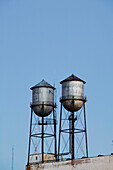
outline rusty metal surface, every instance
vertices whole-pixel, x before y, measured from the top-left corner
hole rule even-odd
[[[67,100],[62,102],[65,109],[71,112],[73,111],[72,100]],[[78,111],[82,106],[83,105],[83,101],[78,100],[74,100],[74,111]]]
[[[30,165],[26,165],[26,170],[39,170],[39,165],[38,164],[32,165],[34,164]]]
[[[113,155],[108,156],[96,157],[80,159],[74,160],[66,161],[51,163],[38,164],[34,164],[27,166],[26,165],[26,170],[40,170],[44,169],[51,170],[53,169],[54,170],[60,169],[58,170],[113,170]]]

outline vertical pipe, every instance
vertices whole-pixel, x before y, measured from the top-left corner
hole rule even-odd
[[[62,113],[62,101],[61,103],[61,107],[60,114],[60,118],[59,131],[59,137],[58,150],[58,159],[59,161],[59,157],[60,147],[60,141],[61,129],[61,125]]]
[[[14,146],[12,146],[12,170],[13,170],[14,158]]]
[[[74,158],[74,98],[72,101],[73,106],[72,119],[72,161]]]
[[[53,109],[53,113],[54,125],[54,134],[55,146],[55,156],[57,162],[57,147],[56,134],[56,117],[54,107]]]
[[[28,160],[27,165],[29,165],[29,161],[30,153],[30,149],[31,139],[31,135],[32,123],[32,116],[33,112],[31,108],[31,114],[30,127],[29,138],[29,142],[28,155]]]
[[[42,104],[42,163],[44,163],[44,104]]]
[[[71,115],[69,117],[69,153],[72,154],[72,112]]]
[[[86,146],[86,155],[88,158],[88,145],[87,138],[87,134],[86,121],[86,115],[85,106],[85,102],[84,104],[84,120],[85,130],[85,134]]]

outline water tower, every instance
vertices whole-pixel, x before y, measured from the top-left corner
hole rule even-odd
[[[61,160],[69,159],[73,159],[81,157],[88,157],[87,135],[86,124],[85,101],[86,102],[87,101],[87,97],[84,97],[84,85],[86,82],[77,77],[72,74],[71,76],[60,82],[60,83],[62,86],[62,97],[60,98],[61,106],[60,116],[59,135],[58,154],[58,159]]]
[[[32,101],[30,105],[31,109],[30,131],[29,138],[28,158],[28,162],[27,165],[29,165],[33,163],[42,163],[50,161],[55,161],[57,158],[57,149],[56,144],[57,146],[56,139],[56,110],[55,112],[56,105],[54,101],[54,94],[55,88],[48,83],[44,80],[41,81],[41,82],[31,88],[32,92]],[[51,140],[53,142],[50,142],[50,138]]]

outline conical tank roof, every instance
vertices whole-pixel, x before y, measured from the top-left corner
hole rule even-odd
[[[72,75],[60,82],[60,84],[61,84],[68,81],[80,81],[84,83],[85,85],[86,82],[81,79],[77,77],[73,74]]]
[[[35,88],[42,87],[49,87],[55,89],[55,88],[48,83],[43,79],[41,82],[30,88],[31,90]]]

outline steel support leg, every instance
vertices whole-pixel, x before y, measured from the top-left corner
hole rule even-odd
[[[60,148],[60,142],[61,130],[61,125],[62,113],[62,101],[61,103],[61,107],[60,114],[60,118],[59,131],[59,137],[58,150],[58,159],[59,161]]]
[[[72,101],[73,106],[72,119],[72,161],[74,158],[74,98]]]
[[[57,162],[57,145],[56,132],[56,117],[55,110],[53,108],[53,113],[54,125],[54,136],[55,148],[55,152],[54,150],[55,153],[55,157]]]
[[[87,138],[87,134],[86,121],[86,115],[85,106],[85,102],[84,104],[84,120],[85,130],[85,134],[86,146],[86,155],[88,158],[88,145]]]
[[[42,106],[42,163],[44,163],[44,103]]]
[[[31,114],[30,127],[29,138],[29,142],[28,155],[28,160],[27,165],[29,165],[30,150],[31,140],[31,135],[32,123],[32,116],[33,112],[31,108]]]

